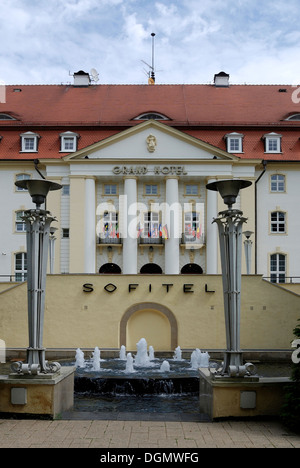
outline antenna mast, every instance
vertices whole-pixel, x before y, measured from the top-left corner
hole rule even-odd
[[[155,33],[151,33],[152,39],[152,67],[151,76],[150,78],[152,82],[151,84],[155,84],[155,73],[154,56],[154,43]]]
[[[153,85],[155,84],[155,74],[154,55],[154,41],[155,33],[151,33],[152,39],[152,65],[150,65],[146,62],[143,59],[142,61],[150,70],[151,71],[147,72],[144,70],[148,77],[148,84]]]

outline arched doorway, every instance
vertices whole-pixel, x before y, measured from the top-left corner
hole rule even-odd
[[[106,263],[100,267],[99,272],[101,274],[121,274],[121,269],[117,264],[111,263]]]
[[[181,274],[203,274],[203,270],[199,265],[194,263],[192,263],[184,265],[182,269],[181,270]]]
[[[136,344],[141,338],[145,338],[148,344],[154,347],[154,350],[167,351],[173,350],[177,347],[178,337],[178,330],[177,321],[173,313],[166,307],[156,303],[142,303],[131,306],[124,314],[120,323],[120,346],[125,345],[128,350],[136,351]]]
[[[143,266],[140,270],[140,273],[143,274],[162,274],[162,268],[158,265],[153,263],[149,263],[144,265]]]

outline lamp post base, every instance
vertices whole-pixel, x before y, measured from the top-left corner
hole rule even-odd
[[[57,372],[61,369],[61,365],[57,362],[52,362],[46,361],[45,356],[45,348],[27,348],[27,363],[19,362],[14,362],[11,366],[11,370],[15,373],[19,375],[32,375],[53,374]]]

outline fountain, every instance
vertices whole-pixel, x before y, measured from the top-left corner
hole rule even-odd
[[[119,358],[120,360],[124,360],[125,362],[126,358],[126,348],[123,344],[120,349]]]
[[[133,365],[133,358],[131,353],[128,353],[127,356],[126,361],[126,365],[125,372],[127,373],[131,373],[135,372]]]
[[[180,346],[179,346],[175,349],[173,359],[176,361],[182,361],[182,352]]]
[[[93,365],[92,369],[95,371],[100,371],[100,349],[97,347],[96,347],[93,354]]]
[[[76,353],[75,360],[75,364],[76,368],[83,368],[85,367],[85,363],[84,354],[80,348],[77,348]]]
[[[160,372],[169,372],[170,370],[170,365],[168,361],[164,360],[162,364],[161,363]]]
[[[190,361],[191,363],[191,367],[192,369],[196,369],[205,367],[209,367],[209,355],[207,352],[203,353],[197,348],[192,352]]]
[[[141,338],[139,342],[136,344],[137,348],[137,355],[136,353],[134,364],[139,367],[148,367],[152,365],[150,358],[147,351],[147,342],[145,338]]]
[[[149,346],[149,357],[150,361],[156,360],[155,359],[154,349],[153,346]]]
[[[90,360],[85,361],[83,352],[78,348],[76,354],[75,393],[81,394],[92,395],[126,395],[172,394],[196,394],[199,390],[199,378],[198,371],[199,367],[208,367],[215,364],[209,362],[209,353],[202,353],[198,348],[193,351],[190,361],[182,358],[182,352],[180,346],[175,349],[173,357],[168,360],[155,358],[153,346],[149,346],[149,353],[146,339],[142,337],[136,345],[137,351],[134,357],[130,351],[126,356],[125,346],[120,347],[119,358],[100,360],[100,349],[96,347]],[[100,361],[104,362],[100,367]]]

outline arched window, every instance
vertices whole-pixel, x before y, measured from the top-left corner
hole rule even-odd
[[[111,263],[106,263],[100,267],[99,272],[101,274],[121,274],[121,269],[117,264]]]
[[[203,270],[199,265],[194,263],[192,263],[184,265],[182,269],[181,270],[181,274],[203,274]]]
[[[141,114],[135,118],[133,119],[136,120],[169,120],[169,118],[162,114],[155,112],[149,112]]]
[[[141,274],[162,274],[162,269],[159,265],[152,263],[148,263],[143,266],[140,271]]]
[[[0,120],[15,120],[13,117],[9,115],[4,113],[0,113]]]
[[[289,121],[300,121],[300,114],[298,113],[299,114],[294,114],[290,116],[285,120]]]

